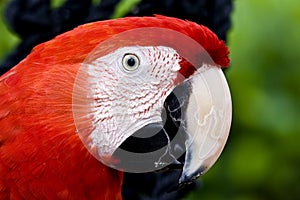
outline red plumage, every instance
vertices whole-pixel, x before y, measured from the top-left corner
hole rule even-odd
[[[72,111],[72,98],[73,86],[77,72],[81,64],[87,56],[99,43],[112,36],[124,31],[144,27],[158,27],[172,29],[187,35],[200,43],[218,65],[225,66],[229,65],[228,51],[225,45],[210,31],[206,27],[187,21],[160,16],[155,17],[127,18],[90,23],[76,28],[34,48],[29,56],[0,78],[0,199],[121,199],[122,173],[106,167],[97,160],[85,149],[76,132]]]

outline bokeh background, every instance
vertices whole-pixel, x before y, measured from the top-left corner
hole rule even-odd
[[[230,137],[223,153],[213,168],[200,179],[201,184],[200,188],[189,195],[185,200],[202,199],[235,199],[239,200],[264,199],[300,199],[300,0],[234,0],[234,9],[232,15],[232,26],[228,34],[228,43],[231,53],[231,67],[225,72],[232,91],[233,107],[233,119]],[[3,15],[3,9],[8,0],[0,0],[0,60],[17,45],[20,40],[7,29]],[[126,0],[115,11],[114,17],[121,17],[138,0]],[[56,0],[52,2],[54,7],[58,5],[63,1]]]

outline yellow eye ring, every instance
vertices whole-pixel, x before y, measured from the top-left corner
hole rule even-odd
[[[134,54],[132,54],[128,53],[123,56],[122,63],[123,66],[126,71],[135,71],[140,65],[140,61],[138,57]]]

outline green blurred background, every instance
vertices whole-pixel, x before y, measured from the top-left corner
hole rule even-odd
[[[200,199],[235,199],[239,200],[262,199],[300,199],[300,59],[300,0],[234,0],[233,25],[229,33],[228,43],[231,53],[231,67],[226,72],[231,89],[233,101],[233,122],[229,140],[222,155],[213,168],[201,178],[201,188],[188,196],[185,200]],[[3,14],[3,8],[6,1],[0,0],[0,10],[1,14],[0,25],[0,61],[19,41],[17,37],[11,34],[5,25]],[[115,17],[121,16],[130,5],[138,0],[126,0],[124,5],[119,7],[115,14]],[[57,0],[55,4],[61,2]]]

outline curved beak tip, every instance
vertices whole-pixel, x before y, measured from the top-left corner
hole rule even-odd
[[[189,80],[191,88],[191,91],[185,117],[185,130],[188,136],[186,143],[186,148],[185,163],[183,167],[182,175],[179,179],[179,185],[183,185],[191,183],[210,169],[219,157],[226,143],[228,137],[231,124],[232,108],[231,101],[231,97],[228,85],[224,75],[221,69],[215,66],[211,66],[200,72],[198,72]]]
[[[205,167],[201,166],[199,169],[192,174],[190,175],[182,174],[179,180],[179,185],[184,185],[189,184],[193,182],[202,175],[204,174],[207,169],[207,167]]]

